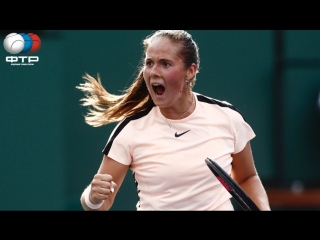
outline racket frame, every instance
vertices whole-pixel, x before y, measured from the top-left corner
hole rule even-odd
[[[230,175],[224,170],[213,160],[209,158],[206,158],[205,161],[207,165],[212,172],[229,193],[233,196],[237,203],[242,207],[244,211],[260,211],[260,210],[257,206],[241,187],[239,185],[236,181],[232,179]]]

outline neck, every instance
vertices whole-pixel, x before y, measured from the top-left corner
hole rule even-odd
[[[188,104],[187,108],[183,111],[176,113],[178,112],[165,112],[165,115],[162,111],[162,113],[166,118],[174,120],[179,120],[188,116],[192,113],[195,107],[195,101],[193,93],[191,93],[190,96],[191,96],[191,100],[188,101],[189,104]]]

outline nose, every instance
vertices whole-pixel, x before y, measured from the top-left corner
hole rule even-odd
[[[150,72],[150,77],[159,77],[159,70],[156,64],[154,64],[151,69]]]

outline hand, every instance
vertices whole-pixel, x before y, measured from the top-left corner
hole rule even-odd
[[[89,195],[89,199],[91,203],[95,204],[99,204],[100,203],[108,198],[109,194],[111,194],[117,186],[115,182],[112,181],[112,176],[108,174],[96,174],[93,179],[91,183],[91,190]]]

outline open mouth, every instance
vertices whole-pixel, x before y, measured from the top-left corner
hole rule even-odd
[[[156,95],[161,96],[165,91],[165,90],[164,86],[163,86],[159,84],[152,84],[152,87]]]

